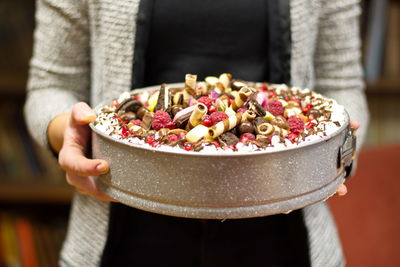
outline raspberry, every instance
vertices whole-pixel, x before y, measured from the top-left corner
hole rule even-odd
[[[316,124],[312,122],[308,122],[306,125],[306,126],[307,129],[311,129],[316,126]]]
[[[214,124],[218,122],[222,121],[228,118],[228,115],[223,112],[219,111],[217,111],[213,113],[210,115],[210,117],[213,125]]]
[[[293,143],[295,142],[298,137],[298,134],[293,132],[290,133],[285,137]]]
[[[172,129],[178,128],[177,127],[175,123],[171,121],[172,122],[168,122],[165,126],[165,128]]]
[[[146,143],[147,143],[153,147],[157,146],[157,141],[156,143],[154,135],[151,135],[146,138]]]
[[[191,151],[193,146],[192,145],[192,144],[187,143],[185,144],[184,145],[184,150],[189,151]]]
[[[127,128],[129,127],[123,126],[121,129],[121,133],[120,135],[124,137],[128,137],[131,133],[129,129]]]
[[[217,109],[215,105],[214,105],[210,106],[210,108],[208,109],[208,113],[211,114],[215,112],[216,110],[217,112]]]
[[[240,141],[245,144],[246,144],[251,140],[256,140],[255,136],[253,134],[249,133],[243,133],[240,137]]]
[[[212,105],[213,103],[211,98],[210,100],[210,98],[206,96],[203,96],[199,98],[198,101],[198,102],[202,103],[207,106],[207,110],[208,108],[209,110]]]
[[[134,120],[132,120],[129,122],[135,125],[140,126],[142,121],[138,119]]]
[[[307,115],[309,111],[310,110],[314,107],[312,106],[314,105],[308,104],[306,106],[302,108],[302,113],[305,115]]]
[[[159,130],[162,128],[167,128],[171,127],[171,123],[172,123],[170,116],[167,112],[160,110],[158,110],[154,115],[152,122],[152,128],[155,130]]]
[[[266,107],[269,112],[275,116],[283,115],[284,113],[284,109],[281,102],[277,100],[273,100],[268,102]]]
[[[300,117],[296,116],[290,116],[287,122],[289,125],[289,129],[290,127],[291,132],[299,134],[300,133],[304,130],[304,122]]]
[[[184,132],[180,132],[179,134],[178,132],[178,139],[182,140],[186,139],[186,134]]]
[[[173,142],[178,140],[178,136],[175,134],[169,134],[168,137],[169,141]]]
[[[202,118],[202,124],[207,127],[209,127],[213,125],[213,123],[211,119],[211,116],[206,114],[206,116],[205,114]]]

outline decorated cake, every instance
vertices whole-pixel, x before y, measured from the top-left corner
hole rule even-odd
[[[99,131],[122,142],[154,148],[163,151],[190,151],[212,153],[266,151],[280,150],[322,138],[338,130],[345,122],[344,108],[335,101],[308,89],[293,87],[282,84],[257,83],[233,79],[230,74],[225,73],[217,77],[209,76],[203,81],[197,81],[197,75],[186,74],[183,86],[170,86],[166,84],[162,84],[159,89],[151,92],[146,90],[127,92],[97,110],[97,118],[94,125]]]

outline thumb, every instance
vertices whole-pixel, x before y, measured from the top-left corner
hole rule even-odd
[[[74,105],[72,109],[71,117],[72,121],[73,122],[80,125],[84,125],[89,123],[95,121],[96,117],[96,116],[95,112],[91,109],[89,105],[83,102],[79,102]]]

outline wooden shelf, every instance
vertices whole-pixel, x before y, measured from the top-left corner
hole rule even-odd
[[[44,181],[20,183],[7,183],[0,180],[0,202],[25,203],[52,203],[67,204],[71,202],[73,194],[73,190],[72,187],[66,184],[57,183],[53,183]]]
[[[367,94],[372,95],[393,95],[400,96],[400,78],[383,78],[371,83],[367,83],[367,91],[366,89]]]

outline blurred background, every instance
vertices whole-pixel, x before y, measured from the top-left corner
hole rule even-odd
[[[58,255],[66,230],[72,190],[65,182],[63,173],[57,166],[57,161],[45,151],[38,148],[32,141],[27,132],[22,113],[22,107],[24,103],[29,61],[32,53],[32,35],[34,27],[34,0],[1,0],[0,5],[0,209],[0,266],[57,266]],[[400,188],[400,10],[400,0],[371,0],[363,2],[364,13],[361,19],[363,44],[363,59],[366,77],[366,90],[371,116],[367,141],[360,156],[357,173],[347,183],[350,192],[346,197],[329,199],[329,203],[337,221],[348,265],[352,267],[385,266],[400,266],[400,257],[398,246],[400,239]]]

